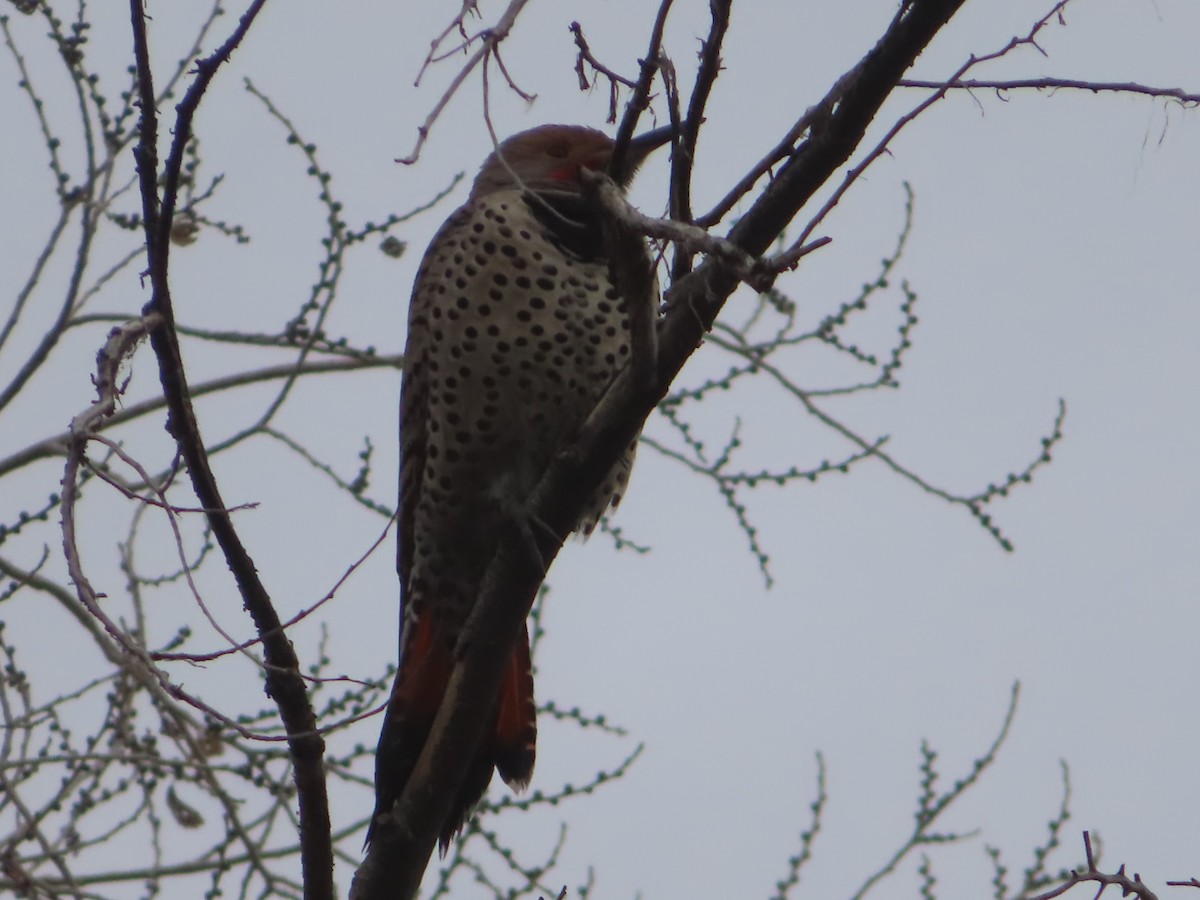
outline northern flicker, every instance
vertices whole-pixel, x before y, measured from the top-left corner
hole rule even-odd
[[[420,754],[444,694],[458,637],[475,604],[503,517],[520,508],[556,451],[573,437],[631,353],[627,303],[611,280],[599,218],[582,194],[581,171],[608,169],[614,143],[602,133],[585,127],[547,125],[509,137],[484,162],[465,205],[451,215],[434,237],[420,265],[411,300],[401,397],[401,458],[398,568],[401,585],[400,663],[382,730],[376,761],[376,808],[367,840],[402,792]],[[518,790],[530,781],[535,759],[536,726],[528,633],[519,640],[497,693],[494,727],[487,731],[439,837],[443,853],[491,781],[493,769]],[[634,456],[632,446],[611,470],[575,528],[586,534],[624,491]],[[648,152],[670,140],[670,129],[660,129],[632,140],[623,170],[613,177],[625,188]]]

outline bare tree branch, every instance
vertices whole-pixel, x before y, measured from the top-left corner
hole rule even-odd
[[[569,27],[579,52],[576,61],[575,70],[578,76],[580,89],[585,91],[590,89],[592,85],[588,80],[585,63],[609,80],[609,113],[607,121],[611,124],[616,122],[619,91],[621,85],[631,89],[636,86],[636,82],[622,76],[605,66],[595,58],[587,41],[583,34],[582,27],[579,22],[573,21]]]
[[[1139,874],[1135,872],[1132,878],[1125,874],[1125,864],[1121,865],[1115,873],[1109,874],[1099,872],[1093,852],[1090,833],[1084,830],[1083,837],[1086,859],[1086,870],[1071,870],[1070,875],[1061,885],[1047,892],[1028,898],[1028,900],[1051,900],[1064,894],[1080,884],[1093,883],[1100,885],[1100,889],[1094,896],[1099,897],[1107,887],[1112,886],[1120,888],[1122,897],[1133,896],[1143,900],[1158,900],[1157,896],[1141,879]]]
[[[1142,95],[1154,98],[1173,99],[1188,107],[1200,105],[1200,94],[1188,92],[1180,88],[1167,88],[1145,85],[1135,82],[1108,82],[1046,77],[1048,78],[987,80],[983,79],[955,79],[946,84],[924,80],[904,79],[897,83],[899,87],[940,90],[970,90],[982,89],[993,90],[999,93],[1022,90],[1070,90],[1094,93],[1112,93]]]
[[[168,277],[171,224],[185,148],[190,137],[192,117],[218,68],[233,54],[266,1],[253,0],[225,44],[197,64],[197,75],[178,108],[171,151],[162,172],[163,193],[160,201],[158,192],[157,119],[144,10],[141,0],[130,0],[141,119],[136,158],[141,188],[152,297],[146,309],[161,316],[164,322],[151,336],[170,413],[167,425],[185,460],[198,498],[209,511],[207,519],[231,569],[246,606],[262,638],[266,661],[266,690],[275,701],[288,733],[300,808],[301,855],[306,899],[322,900],[334,898],[331,829],[323,763],[324,747],[295,652],[254,564],[232,524],[209,464],[192,405],[178,344]]]
[[[614,139],[614,145],[608,168],[610,175],[624,171],[626,154],[640,115],[649,105],[650,92],[653,81],[661,66],[661,45],[666,22],[673,0],[661,0],[659,8],[652,27],[648,50],[641,62],[641,70],[638,81],[633,89]]]
[[[402,356],[394,355],[305,363],[301,366],[290,363],[237,373],[203,382],[191,387],[190,396],[194,398],[268,381],[338,372],[351,372],[379,368],[401,368]],[[41,440],[0,461],[0,477],[39,460],[64,455],[71,436],[69,430]],[[168,407],[168,400],[161,395],[121,407],[95,426],[97,430],[107,430]]]
[[[691,224],[694,219],[691,196],[691,185],[697,142],[707,103],[716,80],[721,70],[721,50],[729,24],[732,0],[714,0],[710,5],[712,19],[709,32],[701,47],[700,59],[686,116],[682,122],[675,123],[677,136],[673,149],[674,156],[671,168],[671,189],[669,207],[672,220]],[[692,269],[692,255],[689,248],[676,246],[671,271],[672,282],[687,274]]]
[[[418,130],[418,138],[410,154],[395,161],[405,165],[411,165],[417,161],[434,124],[467,78],[478,66],[494,53],[501,42],[507,37],[528,0],[512,0],[493,26],[464,41],[463,50],[477,40],[483,44],[463,65]],[[436,55],[443,39],[456,27],[465,35],[464,19],[467,13],[475,10],[475,0],[466,0],[461,11],[433,45],[421,70],[422,74],[429,65],[439,59]]]

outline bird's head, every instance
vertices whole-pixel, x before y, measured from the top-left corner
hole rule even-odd
[[[534,190],[575,191],[581,190],[581,171],[606,171],[612,156],[614,142],[604,133],[587,127],[566,125],[546,125],[508,137],[485,161],[474,183],[471,194],[472,199],[497,191],[519,188]],[[628,186],[639,166],[652,150],[668,142],[673,132],[669,126],[651,131],[631,139],[622,169],[615,178],[622,187]]]

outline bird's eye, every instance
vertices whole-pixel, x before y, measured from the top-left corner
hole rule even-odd
[[[565,159],[568,155],[569,150],[566,144],[555,144],[550,146],[546,149],[546,153],[549,157],[557,159]]]

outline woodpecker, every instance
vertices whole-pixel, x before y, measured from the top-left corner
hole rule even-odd
[[[401,587],[400,662],[383,725],[376,761],[376,806],[367,841],[403,791],[425,743],[452,670],[456,643],[476,601],[506,511],[520,508],[557,451],[573,437],[630,355],[629,309],[613,282],[597,212],[583,196],[582,172],[608,170],[614,144],[605,134],[583,126],[547,125],[508,137],[484,162],[465,204],[451,215],[435,235],[419,267],[410,304],[400,408],[400,473],[398,569]],[[535,762],[536,722],[528,633],[526,628],[498,685],[493,727],[487,730],[439,836],[443,854],[488,786],[494,769],[518,791],[529,783]],[[624,492],[635,453],[632,446],[612,467],[575,528],[586,535]],[[672,137],[668,127],[634,138],[615,180],[624,189],[645,157]]]

